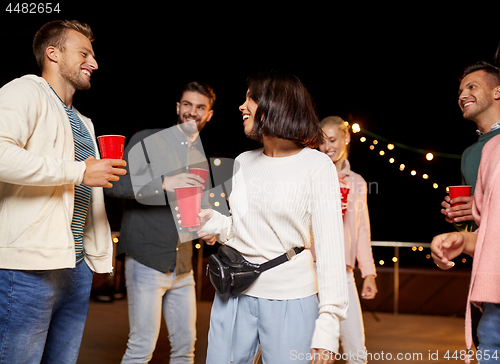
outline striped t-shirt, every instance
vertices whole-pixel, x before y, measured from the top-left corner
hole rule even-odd
[[[77,263],[83,260],[84,256],[83,245],[83,239],[85,223],[90,203],[91,191],[91,187],[81,184],[75,186],[74,212],[71,227],[75,243],[76,259]],[[63,106],[68,116],[72,128],[75,148],[75,161],[83,161],[91,156],[95,157],[95,146],[92,138],[88,130],[77,114],[73,107],[68,108],[65,103],[61,101]]]

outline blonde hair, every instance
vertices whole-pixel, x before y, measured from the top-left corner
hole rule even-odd
[[[322,119],[320,123],[322,128],[324,128],[330,126],[334,126],[338,127],[341,132],[342,132],[344,136],[349,133],[349,129],[350,127],[349,123],[338,116],[330,116],[323,119]],[[348,156],[350,151],[350,144],[346,145],[345,154],[345,158],[346,160]],[[326,133],[323,133],[325,138],[326,137]]]
[[[321,127],[323,128],[327,126],[337,126],[344,134],[344,135],[348,133],[350,127],[349,123],[338,116],[329,116],[321,120]]]

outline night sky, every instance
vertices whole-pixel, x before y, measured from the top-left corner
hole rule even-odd
[[[301,79],[312,95],[320,118],[337,114],[391,141],[434,152],[458,154],[477,140],[474,123],[462,119],[457,102],[458,77],[465,65],[478,60],[492,61],[500,36],[495,27],[499,21],[488,22],[486,16],[497,11],[485,9],[483,18],[467,19],[467,13],[454,18],[455,8],[441,14],[421,9],[383,8],[348,10],[330,5],[321,7],[302,5],[271,10],[251,3],[239,5],[241,9],[184,3],[175,5],[155,5],[151,3],[96,7],[85,10],[86,5],[60,5],[60,14],[10,14],[4,10],[8,3],[4,2],[0,11],[1,62],[0,85],[28,73],[39,73],[30,47],[37,28],[53,19],[76,19],[89,23],[95,35],[94,49],[99,68],[92,76],[92,89],[75,94],[74,106],[93,120],[97,134],[121,134],[131,137],[137,130],[170,126],[176,122],[175,108],[181,85],[193,80],[205,81],[214,88],[217,96],[213,118],[200,135],[207,156],[234,158],[243,151],[260,147],[244,136],[239,105],[244,102],[247,76],[257,71],[274,69],[293,73]],[[359,142],[360,134],[354,134],[350,160],[352,168],[377,188],[368,196],[373,240],[423,242],[430,242],[434,235],[452,229],[439,212],[446,185],[461,184],[459,159],[437,158],[428,163],[424,155],[396,148],[383,157],[377,153],[388,143],[380,143],[374,151],[368,149],[373,138],[364,143]],[[426,174],[441,186],[435,191],[431,182],[410,175],[410,169]],[[116,229],[118,203],[110,201],[111,221]],[[408,166],[404,172],[398,171],[400,162]],[[397,161],[393,165],[388,162],[390,155]]]

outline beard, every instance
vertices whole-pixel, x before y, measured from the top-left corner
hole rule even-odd
[[[201,126],[201,118],[199,117],[193,117],[187,113],[186,113],[181,116],[182,115],[178,115],[178,121],[177,123],[184,132],[188,134],[193,134],[197,133],[202,130],[200,129],[199,131],[198,126]],[[189,118],[189,119],[193,119],[197,122],[191,121],[185,121]]]
[[[60,64],[60,73],[63,79],[67,81],[75,90],[86,90],[90,89],[91,85],[88,81],[84,80],[81,74],[81,68],[75,69],[71,69],[65,61],[64,59]]]
[[[468,111],[463,112],[463,118],[467,120],[475,121],[476,120],[478,115],[479,115],[489,108],[490,108],[493,102],[492,100],[488,100],[484,98],[478,99],[477,97],[476,100],[475,104],[471,110],[466,110]]]

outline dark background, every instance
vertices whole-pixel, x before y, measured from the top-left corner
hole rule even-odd
[[[77,19],[90,24],[96,38],[94,49],[100,69],[93,73],[91,90],[75,94],[74,104],[83,114],[92,118],[97,134],[123,134],[130,138],[137,130],[169,126],[176,122],[175,108],[180,87],[189,81],[198,80],[210,83],[217,95],[214,116],[201,135],[206,154],[211,157],[234,158],[243,151],[260,147],[244,136],[239,105],[244,102],[247,76],[259,70],[278,69],[296,74],[312,94],[320,117],[338,115],[392,141],[435,152],[458,154],[477,140],[474,123],[462,119],[457,103],[458,77],[466,64],[482,59],[491,62],[500,37],[495,8],[484,9],[480,18],[460,9],[445,9],[441,13],[407,5],[403,8],[378,6],[372,9],[356,5],[354,10],[338,6],[303,3],[293,6],[249,3],[236,6],[192,3],[165,4],[137,3],[114,5],[60,4],[60,14],[26,14],[4,11],[9,2],[2,2],[0,10],[1,67],[0,85],[28,73],[40,74],[30,47],[34,34],[45,22],[56,19]],[[368,199],[372,226],[372,240],[422,242],[430,242],[435,234],[453,230],[440,213],[440,203],[445,195],[445,186],[461,183],[459,159],[435,158],[429,163],[423,155],[397,148],[382,158],[378,153],[387,143],[380,143],[374,152],[367,149],[373,138],[364,143],[359,142],[360,134],[354,134],[350,159],[353,170],[361,174],[373,187]],[[119,229],[121,203],[107,200],[112,229]],[[409,175],[410,169],[429,174],[431,181]],[[412,264],[428,264],[421,255]],[[404,172],[398,171],[400,162],[408,166]],[[389,156],[396,158],[396,163],[388,164]],[[432,181],[440,184],[438,189],[432,189]]]

